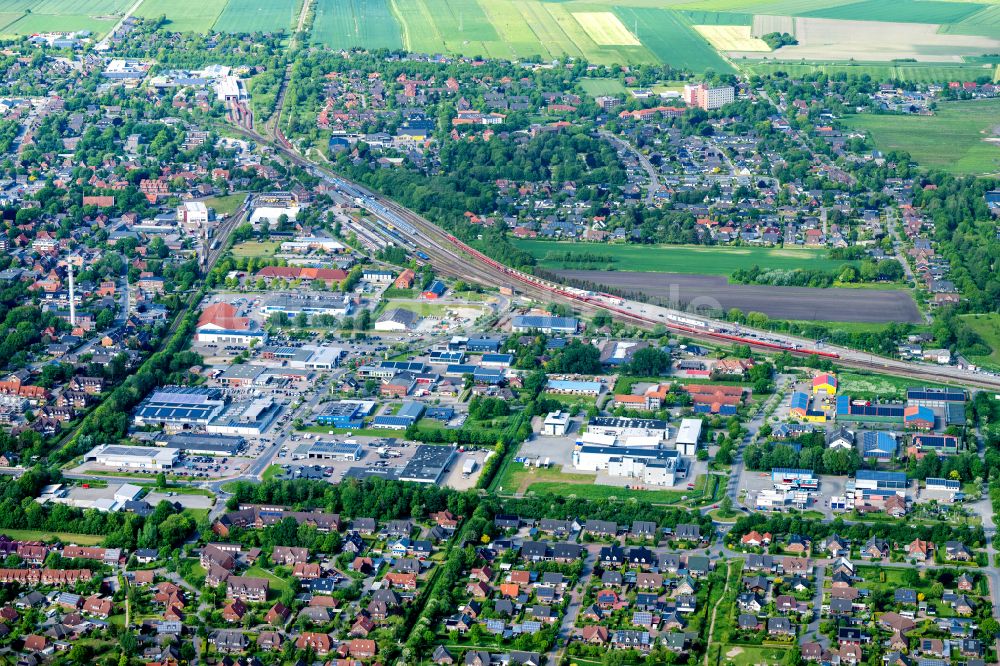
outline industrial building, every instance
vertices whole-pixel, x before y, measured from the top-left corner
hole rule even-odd
[[[524,332],[539,331],[547,334],[558,333],[575,334],[579,325],[577,318],[567,317],[559,317],[539,315],[519,315],[513,317],[511,321],[511,331],[516,332]]]
[[[445,445],[421,445],[416,448],[415,453],[399,474],[399,480],[404,481],[438,484],[445,471],[456,455],[456,447]]]
[[[703,424],[702,419],[693,419],[687,418],[682,420],[676,439],[676,450],[682,455],[692,457],[696,455],[698,445],[701,435]]]
[[[847,395],[839,395],[836,402],[836,414],[838,420],[863,422],[901,424],[903,421],[905,406],[901,404],[881,404],[859,399],[853,400]]]
[[[155,390],[135,409],[134,422],[137,426],[160,425],[178,427],[206,426],[224,410],[225,403],[218,390],[198,387],[166,386]]]
[[[613,435],[620,439],[635,437],[657,437],[662,440],[668,439],[669,426],[666,421],[655,419],[640,419],[609,417],[593,417],[588,424],[588,432],[601,435]]]
[[[339,460],[354,461],[360,460],[363,456],[363,449],[358,443],[337,442],[317,441],[310,446],[306,455],[309,459]]]
[[[247,435],[256,436],[262,434],[276,418],[282,407],[270,397],[260,397],[250,400],[232,404],[215,419],[206,426],[206,431],[210,433],[233,435]]]
[[[811,470],[787,468],[774,468],[772,471],[772,483],[776,490],[817,490],[820,482],[815,473]]]
[[[176,464],[179,457],[179,450],[175,448],[135,446],[129,445],[105,444],[95,447],[84,455],[84,462],[93,462],[99,465],[110,467],[160,471],[172,469]]]
[[[934,408],[944,408],[950,404],[958,403],[963,405],[966,400],[966,395],[963,390],[951,388],[912,387],[907,390],[907,405],[912,406],[920,406]]]
[[[804,392],[794,392],[791,397],[789,414],[804,421],[814,423],[822,423],[826,422],[826,413],[821,410],[814,409],[811,396]]]
[[[553,412],[547,415],[543,423],[542,434],[550,436],[565,436],[568,430],[570,421],[570,413],[562,410],[557,412]]]
[[[384,312],[378,319],[374,325],[374,330],[382,332],[404,332],[412,329],[420,318],[414,312],[400,308],[393,308]]]
[[[572,459],[573,467],[582,471],[591,471],[606,470],[610,476],[626,477],[640,479],[646,484],[661,486],[674,486],[682,479],[686,478],[689,466],[687,461],[676,451],[642,447],[623,447],[580,444],[573,450]]]
[[[905,473],[899,472],[878,471],[868,470],[857,470],[853,486],[857,489],[906,490],[909,486],[909,482]]]
[[[264,303],[261,309],[264,314],[283,313],[291,317],[297,316],[300,312],[310,316],[323,314],[341,317],[351,315],[354,309],[354,304],[347,295],[303,294],[279,294],[271,297]]]
[[[241,436],[231,436],[227,435],[181,432],[162,438],[156,442],[162,446],[178,449],[190,455],[236,456],[246,448],[246,440]]]
[[[248,346],[266,343],[267,337],[266,331],[256,327],[253,321],[246,317],[239,316],[237,309],[229,303],[219,302],[207,306],[203,311],[196,326],[196,341],[200,343]]]
[[[604,391],[604,384],[600,382],[596,381],[561,380],[549,379],[547,383],[546,390],[549,392],[568,395],[577,395],[598,396]]]
[[[372,427],[385,429],[404,430],[416,422],[422,417],[425,407],[422,403],[414,401],[406,401],[394,415],[384,415],[376,416],[372,422]]]
[[[359,428],[363,426],[364,417],[370,413],[370,408],[366,409],[365,403],[348,401],[326,403],[321,413],[316,416],[316,422],[320,425],[324,425],[339,428]]]

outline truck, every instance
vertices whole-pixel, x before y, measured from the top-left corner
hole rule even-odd
[[[475,460],[470,458],[464,462],[462,472],[463,476],[468,476],[472,474],[475,470],[477,464]]]

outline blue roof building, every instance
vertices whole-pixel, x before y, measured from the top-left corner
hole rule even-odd
[[[889,460],[896,454],[897,444],[895,437],[891,433],[883,432],[879,432],[867,431],[863,433],[862,442],[862,456],[865,458],[875,458],[881,460]]]
[[[568,317],[559,317],[539,315],[520,315],[512,318],[511,325],[513,331],[518,332],[527,332],[537,330],[548,334],[553,333],[576,333],[579,323],[576,318]]]

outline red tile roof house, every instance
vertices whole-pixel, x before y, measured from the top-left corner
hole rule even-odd
[[[296,641],[296,648],[302,650],[311,649],[318,655],[325,655],[329,653],[332,646],[332,642],[330,636],[326,634],[314,632],[303,632]]]

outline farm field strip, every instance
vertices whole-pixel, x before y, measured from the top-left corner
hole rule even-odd
[[[2,33],[21,36],[45,32],[69,32],[83,30],[88,30],[96,36],[101,37],[113,28],[118,20],[112,17],[100,19],[87,15],[69,15],[36,14],[32,13],[23,15],[3,28]]]
[[[720,73],[730,73],[734,68],[675,11],[660,9],[638,8],[617,5],[613,9],[625,25],[636,26],[636,35],[645,47],[663,62],[678,67],[686,67],[696,71],[704,71],[710,69]]]
[[[104,16],[115,14],[121,14],[134,3],[129,0],[34,0],[29,7],[31,14],[71,15]],[[0,4],[0,11],[2,11],[2,4]]]
[[[739,67],[747,72],[765,75],[780,71],[792,76],[800,76],[817,72],[833,75],[841,73],[854,76],[868,75],[875,79],[889,79],[893,78],[918,83],[927,83],[948,80],[971,80],[983,75],[990,75],[992,67],[979,65],[952,65],[909,63],[905,64],[825,62],[819,61],[802,63],[794,62],[766,62],[747,60],[738,60]],[[994,80],[1000,80],[1000,68],[994,75]]]
[[[136,12],[137,16],[148,18],[157,18],[164,15],[169,22],[167,27],[171,30],[178,31],[206,32],[213,27],[225,8],[228,0],[144,0]]]
[[[720,51],[742,51],[771,52],[770,46],[764,40],[751,36],[751,26],[733,25],[693,25],[694,29],[700,34],[715,48]]]
[[[596,44],[603,46],[639,46],[640,42],[622,23],[612,12],[572,12],[573,16]]]
[[[299,0],[271,0],[263,5],[257,0],[228,0],[227,4],[212,29],[221,32],[266,32],[289,31],[297,18],[296,12],[299,6]]]
[[[413,52],[432,53],[441,52],[446,50],[445,40],[439,30],[431,12],[423,0],[392,0],[396,15],[400,18],[405,47]]]
[[[313,43],[322,44],[337,49],[357,47],[386,48],[401,48],[403,44],[399,27],[386,0],[317,0],[315,19],[313,24],[312,39]]]
[[[801,16],[849,20],[924,23],[938,24],[959,22],[981,11],[982,5],[969,2],[942,2],[938,0],[894,0],[888,3],[881,0],[861,0],[860,2],[802,12]]]

